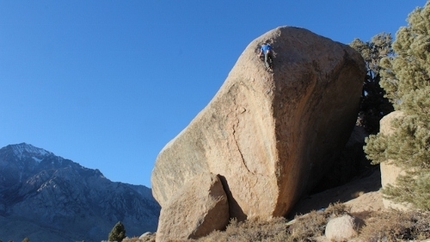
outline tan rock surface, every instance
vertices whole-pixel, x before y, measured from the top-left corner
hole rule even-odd
[[[188,181],[197,174],[208,171],[220,175],[229,199],[231,216],[240,218],[281,216],[287,213],[302,194],[317,183],[348,139],[356,119],[362,84],[365,73],[364,62],[359,54],[347,46],[317,35],[307,30],[293,27],[281,27],[268,32],[250,43],[240,57],[221,88],[212,100],[177,137],[168,143],[159,154],[152,175],[152,193],[163,208],[168,202],[170,197]],[[256,54],[260,44],[267,39],[271,40],[275,53],[273,73],[267,72]]]
[[[205,173],[201,173],[190,180],[184,185],[182,189],[177,192],[161,210],[156,237],[156,241],[159,242],[174,240],[178,240],[195,239],[206,235],[215,230],[223,230],[229,221],[229,208],[226,194],[225,193],[222,184],[217,175]]]
[[[401,175],[405,175],[405,171],[401,168],[392,163],[390,160],[384,161],[386,162],[381,162],[380,166],[381,172],[381,180],[382,188],[386,188],[390,184],[395,186],[396,181],[397,177]],[[380,132],[387,136],[391,135],[394,131],[392,124],[393,120],[400,119],[405,115],[400,111],[395,111],[383,117],[380,121]],[[390,208],[402,210],[406,210],[412,206],[410,205],[399,204],[383,197],[383,203],[385,208]]]

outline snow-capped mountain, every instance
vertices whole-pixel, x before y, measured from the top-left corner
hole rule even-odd
[[[151,190],[147,187],[109,181],[99,170],[86,168],[70,160],[57,156],[51,152],[24,143],[13,145],[9,145],[0,149],[0,225],[0,240],[5,241],[13,240],[20,241],[27,236],[32,241],[100,241],[106,239],[113,226],[119,221],[123,222],[128,236],[138,236],[147,231],[155,231],[157,224],[160,208],[152,196]]]

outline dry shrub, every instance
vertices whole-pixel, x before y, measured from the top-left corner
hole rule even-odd
[[[405,240],[421,240],[430,238],[430,212],[414,211],[409,211],[405,212],[396,210],[387,210],[389,211],[374,212],[369,219],[366,220],[366,225],[360,232],[360,238],[364,241],[374,242],[383,241],[391,242]]]
[[[294,223],[288,225],[285,218],[275,218],[269,221],[254,219],[250,219],[239,223],[235,218],[231,220],[225,231],[214,231],[209,235],[198,240],[200,242],[220,241],[233,242],[253,242],[255,241],[272,242],[315,241],[312,238],[323,235],[327,221],[332,217],[342,215],[349,212],[350,208],[342,204],[338,203],[338,204],[331,205],[323,211],[312,211],[311,213],[301,216],[297,216]]]
[[[290,237],[289,241],[313,241],[308,239],[317,236],[321,236],[325,228],[326,222],[325,217],[321,211],[311,211],[311,212],[303,216],[295,218],[295,222],[288,228],[288,230]]]
[[[286,218],[275,218],[267,221],[256,219],[250,219],[239,223],[236,219],[232,219],[227,227],[225,231],[215,231],[205,237],[198,240],[198,241],[203,242],[215,241],[238,242],[259,241],[272,242],[277,242],[286,241]]]
[[[329,220],[334,217],[339,217],[346,214],[350,214],[351,208],[341,203],[336,203],[323,210],[317,211],[313,211],[304,215],[296,216],[295,220],[287,223],[286,219],[282,218],[276,218],[269,221],[254,219],[239,222],[235,219],[231,220],[225,231],[214,231],[209,235],[196,241],[203,242],[221,241],[230,242],[252,242],[256,241],[269,242],[298,242],[302,241],[309,242],[318,241],[319,237],[324,235],[325,229]],[[373,212],[368,212],[354,215],[365,218],[365,224],[360,231],[357,241],[374,242],[385,241],[389,242],[393,241],[406,241],[410,240],[417,241],[430,238],[430,212],[415,211],[405,212],[390,210],[391,211]]]
[[[340,203],[332,204],[327,208],[319,211],[312,211],[305,215],[300,216],[296,216],[295,222],[291,224],[288,228],[289,235],[287,241],[315,241],[314,237],[315,238],[324,235],[324,232],[329,219],[333,217],[338,217],[345,214],[349,214],[350,208],[345,205]]]

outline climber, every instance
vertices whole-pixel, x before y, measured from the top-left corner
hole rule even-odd
[[[262,58],[264,54],[264,60],[266,67],[268,70],[272,70],[273,66],[273,57],[272,48],[270,45],[269,41],[266,41],[261,47],[259,53],[259,57]]]

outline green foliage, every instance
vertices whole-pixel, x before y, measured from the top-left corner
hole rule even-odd
[[[120,221],[118,222],[117,222],[110,232],[108,237],[108,241],[111,241],[122,242],[122,241],[126,236],[126,231],[124,226]]]
[[[393,44],[393,48],[397,56],[386,58],[380,63],[384,67],[382,72],[383,78],[381,84],[392,102],[397,105],[402,105],[406,102],[405,97],[412,91],[420,89],[428,86],[430,69],[429,65],[430,61],[430,3],[428,2],[424,8],[417,8],[409,15],[408,19],[409,25],[399,29],[396,35],[396,40]]]
[[[375,165],[381,162],[391,162],[409,172],[405,175],[399,177],[395,187],[389,187],[383,190],[386,197],[398,202],[408,202],[422,209],[430,210],[430,135],[430,1],[424,7],[415,9],[408,17],[409,26],[400,28],[396,35],[396,39],[393,43],[393,48],[395,55],[384,57],[381,61],[381,86],[386,90],[386,96],[394,105],[395,109],[401,111],[403,116],[392,122],[393,133],[387,136],[383,134],[371,135],[366,141],[365,152]]]
[[[388,187],[384,189],[384,197],[385,197],[399,203],[406,203],[413,204],[417,207],[426,209],[430,208],[430,170],[426,169],[415,172],[410,171],[405,175],[399,177],[397,183],[400,184],[408,184],[408,186],[393,186],[389,185]]]
[[[364,82],[359,115],[361,118],[360,122],[369,134],[376,134],[379,130],[379,122],[382,117],[393,111],[393,107],[387,98],[384,97],[385,93],[384,89],[380,85],[380,81],[381,77],[380,72],[381,71],[380,62],[382,58],[388,57],[393,55],[393,51],[391,46],[392,42],[391,34],[382,33],[373,37],[370,42],[364,42],[356,38],[350,45],[353,48],[359,52],[365,61],[367,72]]]

